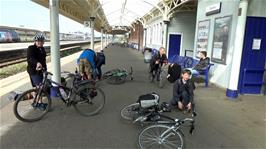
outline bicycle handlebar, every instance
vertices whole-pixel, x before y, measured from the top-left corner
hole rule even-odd
[[[193,134],[194,129],[195,129],[194,123],[194,119],[192,118],[186,118],[182,119],[175,119],[176,125],[179,126],[180,126],[186,122],[190,122],[191,124],[189,132],[191,134]]]

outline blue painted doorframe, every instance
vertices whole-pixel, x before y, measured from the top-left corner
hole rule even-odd
[[[180,55],[181,41],[181,34],[171,34],[170,32],[169,36],[169,40],[168,44],[169,42],[168,46],[169,44],[168,49],[168,59],[171,60],[174,55]],[[172,63],[171,61],[168,62]]]
[[[265,72],[266,52],[266,18],[260,17],[247,17],[246,27],[245,34],[241,64],[240,69],[240,73],[238,87],[240,93],[243,94],[261,94],[261,92],[263,84],[263,76]],[[258,49],[258,41],[261,41],[260,46],[258,51]]]

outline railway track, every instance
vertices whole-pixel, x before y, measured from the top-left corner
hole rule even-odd
[[[17,64],[23,62],[24,62],[28,59],[26,59],[27,53],[27,48],[25,48],[21,49],[8,51],[1,51],[0,54],[0,68],[2,68],[11,65]],[[73,53],[73,48],[74,49],[75,49],[74,51],[78,51],[78,48],[82,49],[81,48],[81,46],[87,45],[91,42],[83,42],[81,43],[75,43],[71,44],[63,45],[60,46],[60,53],[61,55],[65,53],[65,52],[69,52],[69,51]],[[50,56],[50,46],[46,46],[45,48],[48,56],[49,54]]]

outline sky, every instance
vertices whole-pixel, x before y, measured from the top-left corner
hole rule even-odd
[[[49,9],[48,9],[29,0],[0,0],[0,25],[16,27],[22,27],[32,29],[37,29],[43,31],[49,31],[50,29],[50,18]],[[86,32],[90,32],[90,28],[86,28],[81,24],[68,18],[61,15],[59,15],[59,32],[62,33],[72,33],[78,31]]]

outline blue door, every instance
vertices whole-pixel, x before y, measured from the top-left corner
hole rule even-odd
[[[169,37],[169,41],[168,56],[169,62],[172,63],[172,61],[175,55],[180,55],[181,35],[179,34],[170,34]]]
[[[241,94],[260,94],[262,89],[263,81],[263,76],[265,72],[266,50],[266,18],[258,17],[247,17],[246,28],[243,47],[242,57],[240,69],[240,72],[238,88]]]

